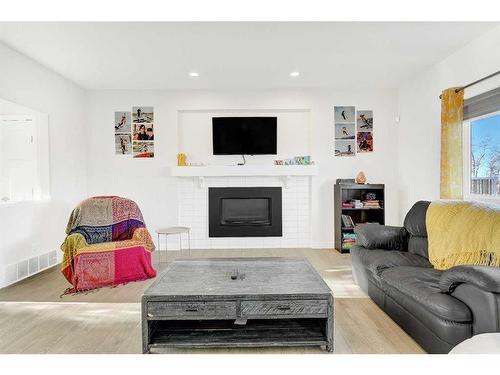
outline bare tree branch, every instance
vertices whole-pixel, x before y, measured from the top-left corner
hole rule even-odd
[[[489,139],[483,140],[477,144],[472,144],[471,161],[471,173],[473,177],[478,177],[479,170],[480,170],[486,160],[485,159],[488,153],[492,146],[491,143],[493,142]]]

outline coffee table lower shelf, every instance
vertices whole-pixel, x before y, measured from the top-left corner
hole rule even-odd
[[[148,322],[150,333],[148,347],[150,351],[158,348],[181,347],[199,348],[214,347],[254,347],[277,346],[328,346],[327,325],[327,319],[319,318],[300,318],[298,319],[256,319],[248,320],[245,325],[237,325],[234,320],[157,320]]]

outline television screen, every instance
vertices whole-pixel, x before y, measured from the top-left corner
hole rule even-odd
[[[277,153],[277,117],[212,117],[212,124],[213,150],[214,155],[246,155],[273,154]]]

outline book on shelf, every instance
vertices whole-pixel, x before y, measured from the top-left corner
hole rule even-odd
[[[353,229],[355,226],[355,224],[351,216],[348,216],[350,223],[350,225]]]
[[[363,206],[363,204],[361,200],[352,200],[353,203],[355,208],[362,208]]]
[[[352,219],[349,215],[346,215],[342,214],[341,217],[343,226],[347,228],[354,228],[355,225]]]
[[[363,206],[363,204],[361,200],[356,200],[355,199],[345,202],[342,203],[342,208],[362,208]]]
[[[347,249],[351,248],[355,243],[356,242],[342,242],[342,248]]]
[[[349,247],[353,245],[355,243],[356,239],[356,235],[353,233],[343,233],[342,236],[342,246],[345,247]]]
[[[356,239],[356,234],[354,233],[342,233],[343,240],[344,239]]]
[[[364,207],[371,208],[381,208],[380,201],[378,200],[365,200],[362,202]]]

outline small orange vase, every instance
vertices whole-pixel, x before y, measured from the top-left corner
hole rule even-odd
[[[178,153],[180,154],[177,154],[177,165],[180,166],[187,166],[187,158],[186,154],[182,153]]]

